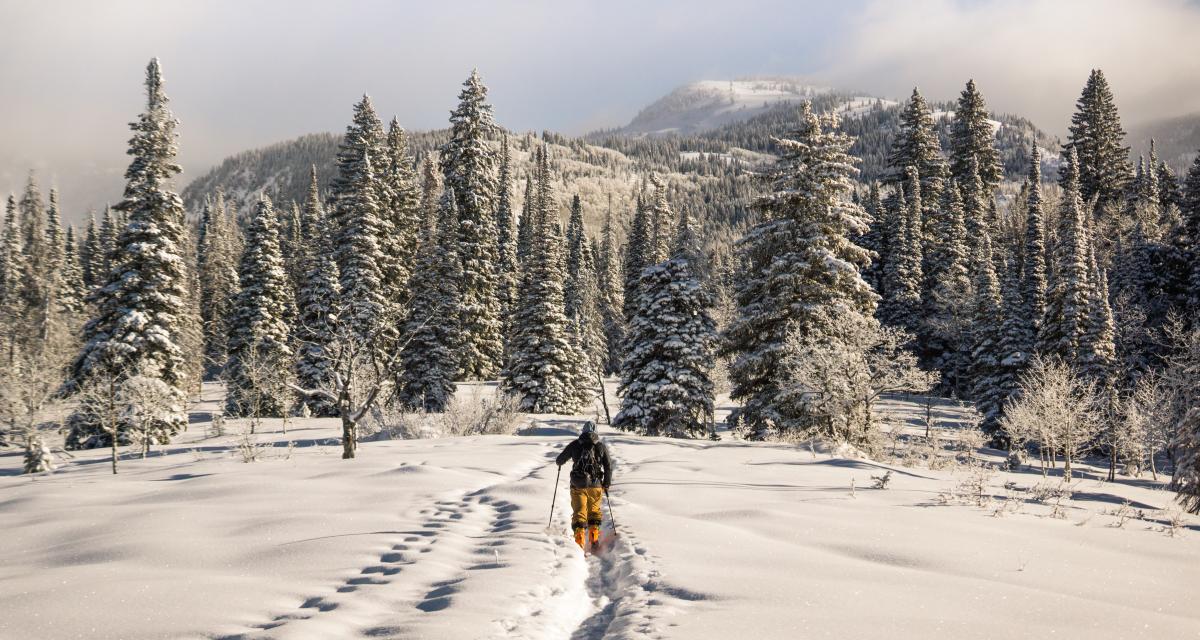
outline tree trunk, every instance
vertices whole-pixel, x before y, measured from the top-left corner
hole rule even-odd
[[[343,412],[342,417],[343,441],[343,450],[342,459],[351,459],[355,458],[357,442],[356,435],[356,424],[352,421],[347,412]]]
[[[1117,455],[1116,448],[1112,447],[1110,450],[1110,461],[1108,477],[1108,482],[1114,482],[1115,480]]]
[[[1152,451],[1149,456],[1150,468],[1151,468],[1153,480],[1156,482],[1158,481],[1157,474],[1156,466],[1155,453]]]
[[[118,445],[116,429],[114,428],[111,440],[111,458],[112,472],[115,476],[118,472]]]
[[[601,372],[597,369],[596,374],[599,387],[599,394],[604,410],[607,424],[611,425],[612,422],[606,397],[606,391],[603,382]]]

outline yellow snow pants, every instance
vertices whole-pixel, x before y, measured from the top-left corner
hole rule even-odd
[[[600,527],[602,523],[602,511],[603,489],[599,487],[591,488],[570,488],[571,505],[573,510],[572,519],[572,528],[576,530],[588,527]]]

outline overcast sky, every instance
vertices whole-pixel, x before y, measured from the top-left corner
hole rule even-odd
[[[0,192],[19,188],[29,167],[36,169],[43,185],[58,184],[69,216],[119,196],[129,122],[142,107],[142,73],[149,57],[161,57],[173,109],[181,121],[181,163],[193,178],[231,153],[312,132],[343,130],[353,102],[367,91],[384,117],[395,115],[410,130],[443,126],[464,77],[477,66],[490,89],[498,120],[507,127],[576,133],[625,123],[641,108],[677,85],[696,80],[771,74],[801,75],[834,86],[902,97],[916,84],[932,99],[952,99],[968,77],[974,77],[994,109],[1025,114],[1053,133],[1061,133],[1090,67],[1105,69],[1127,122],[1200,111],[1200,9],[1184,0],[1026,0],[797,2],[754,0],[449,2],[151,0],[37,1],[0,0]]]

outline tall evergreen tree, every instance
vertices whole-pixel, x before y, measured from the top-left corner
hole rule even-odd
[[[337,302],[340,298],[338,286],[339,281],[330,226],[319,196],[316,169],[311,167],[309,193],[301,212],[301,230],[308,246],[303,254],[303,276],[297,296],[297,318],[294,332],[297,355],[295,370],[298,384],[303,389],[334,389],[333,343],[336,339],[338,313]],[[336,404],[323,396],[306,396],[304,402],[311,415],[319,417],[335,417],[339,414]]]
[[[369,98],[365,96],[354,107],[354,115],[340,146],[337,161],[337,174],[332,184],[330,196],[330,220],[335,228],[334,253],[339,272],[340,316],[357,340],[383,345],[394,328],[389,312],[393,309],[385,295],[383,285],[385,256],[381,245],[383,230],[380,180],[376,177],[375,164],[384,164],[386,156],[383,128]]]
[[[530,210],[535,198],[533,194],[534,178],[531,176],[526,178],[524,197],[519,221],[517,226],[516,247],[517,263],[523,268],[531,251],[531,245],[534,225],[531,223],[534,217]]]
[[[566,236],[567,269],[564,293],[565,312],[571,324],[576,346],[587,363],[580,369],[585,377],[577,386],[590,396],[592,392],[590,388],[596,372],[602,370],[608,349],[599,307],[599,294],[597,282],[595,261],[583,222],[581,201],[576,194],[573,198]]]
[[[666,183],[663,178],[655,174],[651,174],[650,181],[655,190],[653,203],[648,211],[650,230],[644,261],[645,266],[656,264],[669,258],[672,236],[675,230],[676,218],[668,203],[666,188]]]
[[[1004,389],[1001,383],[1002,373],[1001,365],[1004,355],[1001,351],[1002,329],[1002,303],[989,234],[984,234],[979,240],[972,258],[974,294],[971,334],[972,338],[972,352],[971,371],[972,397],[982,418],[982,426],[986,432],[995,432],[1002,407]]]
[[[888,254],[885,264],[883,276],[884,297],[879,307],[880,319],[887,324],[900,327],[913,327],[919,319],[922,280],[920,240],[919,227],[913,223],[918,219],[918,214],[912,210],[911,200],[906,199],[904,187],[899,184],[889,212]]]
[[[622,396],[622,408],[612,421],[615,427],[649,435],[695,437],[704,435],[713,411],[714,386],[710,377],[716,338],[716,325],[711,315],[712,299],[693,272],[691,263],[699,257],[688,212],[685,208],[681,213],[669,260],[644,268],[641,277],[637,310],[630,325],[626,357],[622,363],[620,392]]]
[[[381,204],[386,203],[381,214],[381,249],[385,257],[382,273],[385,299],[391,307],[388,317],[397,318],[402,316],[407,301],[411,294],[407,287],[412,272],[421,221],[421,192],[409,153],[406,133],[394,117],[389,126],[386,142],[386,155],[381,176],[381,183],[385,197]]]
[[[1057,355],[1070,365],[1078,364],[1079,342],[1085,331],[1089,306],[1092,299],[1088,281],[1086,214],[1080,193],[1078,164],[1074,149],[1068,149],[1063,175],[1066,179],[1059,212],[1059,230],[1053,257],[1054,264],[1048,284],[1046,309],[1039,335],[1037,349],[1042,354]]]
[[[122,229],[122,225],[118,220],[111,207],[106,206],[98,234],[98,241],[99,251],[93,252],[93,271],[96,275],[96,287],[102,286],[107,283],[114,260],[113,253],[117,246],[117,241]]]
[[[15,198],[11,193],[7,199],[3,233],[3,242],[0,246],[0,314],[11,315],[19,292],[19,279],[24,270],[19,214]]]
[[[453,190],[459,215],[460,248],[459,255],[463,265],[463,280],[461,284],[460,335],[460,370],[463,377],[469,379],[487,379],[493,377],[502,364],[504,352],[499,303],[500,278],[495,214],[497,193],[496,158],[488,140],[497,130],[487,98],[487,90],[476,71],[472,71],[459,96],[459,105],[451,114],[450,140],[441,149],[441,165],[447,189]]]
[[[924,326],[920,334],[923,338],[926,356],[941,373],[945,388],[961,394],[966,390],[964,384],[968,378],[967,366],[970,354],[970,346],[966,336],[973,293],[969,269],[970,260],[967,247],[963,205],[957,182],[950,180],[943,191],[942,203],[930,227],[932,237],[931,252],[926,261],[924,294],[922,300]]]
[[[510,320],[517,296],[518,273],[519,269],[517,245],[517,232],[511,200],[512,178],[512,162],[507,134],[502,139],[496,212],[499,287],[498,296],[502,317],[506,323]]]
[[[1200,153],[1190,167],[1186,177],[1181,207],[1182,219],[1182,241],[1184,253],[1191,267],[1186,297],[1192,308],[1200,308]]]
[[[562,242],[551,190],[548,159],[543,146],[536,153],[536,202],[530,206],[534,233],[526,266],[522,273],[519,303],[514,317],[508,362],[502,374],[502,388],[517,399],[520,410],[532,413],[575,413],[579,408],[580,392],[576,385],[581,378],[579,371],[583,364],[577,360],[577,352],[571,343],[570,326],[564,310],[565,262],[561,256]]]
[[[622,346],[624,342],[625,318],[622,310],[624,285],[619,266],[620,258],[613,223],[613,214],[611,206],[606,213],[604,225],[601,234],[600,250],[598,255],[597,266],[598,306],[604,331],[607,354],[604,363],[604,373],[611,374],[618,370],[622,356]]]
[[[1033,143],[1026,193],[1025,210],[1026,216],[1021,275],[1022,324],[1025,328],[1021,331],[1019,346],[1026,353],[1033,352],[1045,313],[1047,288],[1046,243],[1046,226],[1044,214],[1042,210],[1040,152],[1037,146]]]
[[[220,370],[228,359],[229,321],[233,312],[233,301],[240,287],[238,277],[238,264],[240,260],[240,244],[235,237],[241,232],[225,207],[223,194],[218,194],[217,201],[206,203],[202,213],[202,225],[197,251],[197,261],[201,322],[204,342],[203,355],[207,367],[212,371]]]
[[[764,179],[770,191],[754,201],[763,218],[737,243],[741,266],[737,284],[737,315],[724,332],[722,352],[735,356],[729,369],[733,385],[731,396],[745,403],[739,414],[750,428],[763,429],[769,420],[781,428],[797,427],[801,418],[786,414],[777,403],[781,383],[788,378],[783,348],[791,331],[810,336],[836,336],[836,332],[822,322],[829,317],[871,317],[878,297],[859,274],[870,262],[869,253],[848,239],[866,232],[866,211],[848,200],[854,168],[847,151],[854,139],[837,131],[826,132],[806,101],[802,107],[799,127],[775,141],[783,156],[765,172]]]
[[[637,303],[637,289],[642,269],[649,265],[647,255],[650,251],[652,224],[650,214],[639,196],[637,200],[624,253],[624,287],[623,312],[626,323],[632,319]]]
[[[85,287],[85,291],[89,291],[94,287],[103,274],[97,272],[95,268],[98,262],[96,254],[101,250],[98,230],[94,211],[89,211],[88,220],[84,238],[79,247],[78,257],[81,269],[81,273]]]
[[[111,256],[116,265],[108,272],[107,284],[92,295],[97,314],[84,326],[85,343],[73,366],[71,387],[76,388],[98,375],[109,374],[120,376],[141,375],[161,381],[178,395],[181,406],[186,373],[180,342],[187,298],[185,264],[180,243],[184,213],[181,199],[171,188],[171,180],[181,171],[176,162],[176,120],[168,109],[159,60],[152,59],[146,71],[147,108],[131,126],[134,133],[128,152],[134,158],[125,174],[127,182],[122,201],[116,208],[129,217]],[[68,446],[83,447],[108,444],[93,407],[80,406],[72,416]],[[154,428],[154,438],[163,443],[183,428],[186,420],[182,410],[164,416]]]
[[[883,262],[886,258],[887,250],[883,228],[885,216],[885,210],[881,199],[878,181],[872,181],[868,189],[868,194],[863,206],[871,221],[869,229],[859,240],[859,244],[873,254],[872,262],[863,274],[865,280],[874,288],[876,292],[882,294],[882,274]]]
[[[427,412],[444,412],[455,395],[454,380],[458,372],[458,359],[454,349],[459,340],[457,323],[451,320],[460,298],[461,262],[457,253],[459,244],[459,216],[452,188],[447,188],[441,204],[439,217],[424,226],[411,286],[413,297],[404,332],[406,342],[401,353],[402,376],[397,389],[397,399],[403,406]]]
[[[889,174],[889,181],[894,184],[904,181],[908,167],[915,168],[921,180],[923,198],[930,203],[938,202],[947,173],[947,168],[942,153],[939,137],[933,121],[931,110],[922,95],[914,88],[912,95],[900,114],[900,127],[892,144],[889,163],[892,170]]]
[[[1114,381],[1116,357],[1114,320],[1109,295],[1109,290],[1106,273],[1097,263],[1093,241],[1089,237],[1087,245],[1089,292],[1088,309],[1084,332],[1080,339],[1079,368],[1081,373],[1094,379],[1101,388],[1108,388]]]
[[[278,391],[287,379],[292,357],[290,321],[284,314],[292,305],[292,291],[280,249],[277,217],[269,197],[263,195],[257,205],[247,233],[246,247],[242,255],[238,273],[240,288],[232,306],[232,316],[229,322],[229,358],[224,374],[227,384],[226,412],[234,416],[279,417],[285,416],[290,407]]]
[[[59,296],[59,304],[61,309],[72,314],[82,312],[84,305],[84,301],[87,292],[78,253],[78,249],[73,226],[68,226],[66,232],[64,243],[64,250],[61,269],[61,290]]]
[[[977,89],[973,80],[969,80],[958,101],[950,132],[950,170],[953,177],[961,184],[970,180],[970,163],[973,157],[978,165],[978,171],[985,193],[994,193],[1004,176],[1003,169],[995,143],[995,134],[984,99]]]
[[[1077,171],[1080,193],[1083,203],[1096,197],[1103,203],[1117,202],[1125,192],[1131,170],[1128,147],[1122,146],[1125,136],[1111,89],[1102,71],[1093,69],[1076,104],[1076,112],[1072,115],[1067,141],[1064,145],[1064,152],[1074,150],[1078,161]],[[1065,188],[1070,178],[1065,171],[1060,177],[1060,184]]]

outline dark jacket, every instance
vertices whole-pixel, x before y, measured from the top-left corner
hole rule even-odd
[[[612,468],[611,459],[606,446],[594,432],[588,432],[580,435],[577,439],[572,441],[556,458],[556,462],[560,467],[570,459],[575,466],[571,472],[571,488],[589,488],[602,487],[607,490],[611,483],[612,475]],[[595,447],[597,455],[603,468],[603,479],[588,479],[582,471],[577,468],[580,455],[584,452],[586,447]]]

